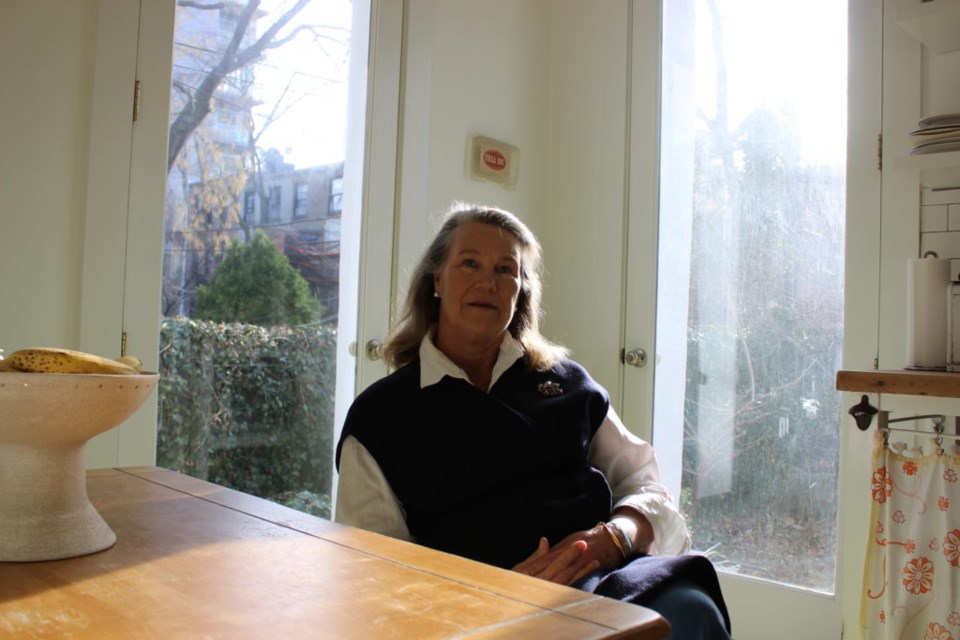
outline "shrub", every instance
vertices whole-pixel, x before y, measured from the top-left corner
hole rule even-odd
[[[226,324],[171,317],[161,324],[160,344],[159,420],[157,450],[157,464],[192,476],[297,507],[328,518],[332,478],[333,416],[336,332],[328,327],[264,327],[242,324]]]
[[[249,244],[234,240],[227,252],[223,262],[218,265],[209,284],[198,287],[194,318],[220,322],[241,322],[265,326],[282,325],[297,325],[315,322],[321,317],[323,311],[318,301],[311,295],[308,283],[263,231],[258,230]]]

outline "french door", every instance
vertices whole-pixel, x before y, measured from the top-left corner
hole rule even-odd
[[[367,229],[392,230],[402,14],[401,0],[329,3],[316,0],[294,2],[182,3],[142,2],[136,55],[139,107],[130,153],[128,255],[123,304],[127,352],[140,356],[152,371],[168,365],[174,352],[188,355],[186,369],[165,371],[170,387],[159,390],[159,410],[150,405],[127,423],[104,457],[111,465],[189,462],[186,473],[222,473],[214,479],[256,493],[259,483],[265,496],[326,516],[336,481],[332,466],[336,429],[357,389],[384,374],[382,363],[356,356],[358,336],[385,334],[389,317],[392,233],[367,234]],[[212,278],[230,253],[249,257],[253,245],[272,257],[252,268],[235,259],[236,275],[257,280],[280,264],[282,273],[294,275],[311,316],[229,318],[198,312],[198,295],[216,307]],[[316,415],[304,415],[300,446],[284,446],[282,432],[297,416],[278,417],[283,394],[296,394],[289,404],[294,413],[314,405]],[[300,347],[319,345],[324,353],[306,358],[324,365],[302,369],[308,377],[299,380],[286,374]],[[213,87],[207,116],[178,118],[202,100],[204,87]],[[239,354],[252,344],[254,358],[225,367],[228,349]],[[230,464],[250,455],[266,463],[247,465],[242,481]],[[237,64],[204,85],[218,64],[239,53]],[[234,302],[256,302],[257,289],[234,290]],[[307,483],[282,487],[289,469]],[[263,310],[277,309],[281,300],[267,297]],[[284,449],[290,458],[282,465],[273,464]],[[255,409],[250,400],[258,397],[268,404]],[[237,397],[222,396],[226,384]],[[237,386],[240,373],[250,378]],[[258,56],[252,49],[265,42]],[[195,345],[207,345],[189,356]]]
[[[847,58],[847,3],[732,0],[673,0],[633,3],[630,134],[628,257],[625,344],[627,355],[648,351],[647,358],[627,358],[623,392],[625,420],[653,439],[665,481],[689,521],[695,549],[708,554],[721,572],[737,638],[789,637],[836,638],[842,633],[837,562],[841,397],[832,389],[843,352]]]

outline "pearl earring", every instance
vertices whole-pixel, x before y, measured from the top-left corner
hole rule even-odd
[[[434,291],[433,296],[434,298],[439,299],[440,297],[439,293],[436,291]]]

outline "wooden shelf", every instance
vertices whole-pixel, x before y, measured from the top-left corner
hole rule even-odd
[[[960,398],[960,373],[948,372],[927,372],[902,370],[898,371],[879,371],[875,370],[859,371],[840,371],[836,375],[836,389],[840,391],[892,394],[946,398]]]
[[[960,31],[957,27],[960,22],[960,0],[935,0],[919,3],[915,0],[911,0],[897,10],[897,23],[903,30],[938,54],[960,50]]]

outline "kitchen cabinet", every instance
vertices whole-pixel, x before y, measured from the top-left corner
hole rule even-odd
[[[960,0],[930,0],[926,2],[911,1],[902,4],[897,11],[897,24],[908,33],[936,53],[941,54],[960,50],[960,31],[956,28],[960,18]]]
[[[896,13],[896,24],[935,55],[952,53],[960,50],[960,0],[930,0],[922,3],[917,0],[903,0]],[[897,169],[918,171],[920,186],[935,189],[960,187],[960,150],[954,151],[896,157],[893,166]]]

